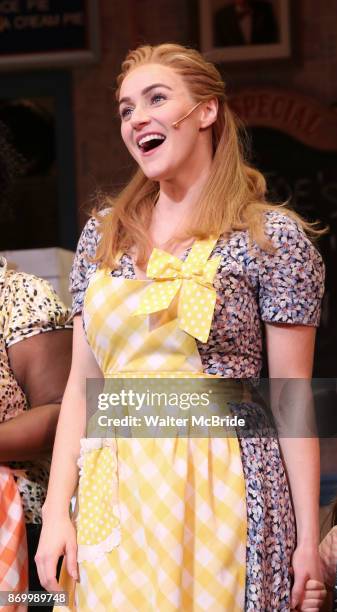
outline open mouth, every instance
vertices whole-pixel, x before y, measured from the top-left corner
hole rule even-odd
[[[165,135],[159,134],[154,133],[152,134],[148,134],[143,137],[138,141],[137,145],[141,150],[141,151],[145,153],[149,151],[159,147],[166,139]]]

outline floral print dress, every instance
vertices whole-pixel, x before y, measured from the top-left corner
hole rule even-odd
[[[204,373],[229,378],[259,378],[262,362],[262,322],[317,326],[319,322],[321,298],[323,294],[324,268],[320,255],[293,219],[276,210],[265,214],[265,233],[275,247],[272,253],[264,251],[255,244],[250,245],[247,231],[236,231],[227,239],[219,238],[210,257],[221,257],[213,285],[217,294],[216,304],[209,337],[207,343],[196,341]],[[291,559],[296,543],[295,525],[288,485],[277,439],[267,436],[239,438],[246,494],[247,522],[246,577],[245,611],[290,611]],[[90,279],[98,267],[89,260],[95,253],[99,238],[96,221],[90,218],[80,239],[71,277],[71,290],[73,294],[73,315],[82,312],[85,293]],[[249,402],[231,406],[232,410],[252,421],[263,418],[256,403]],[[119,267],[110,273],[115,277],[136,278],[131,257],[126,253],[120,258]],[[183,261],[188,256],[191,246],[182,256]]]

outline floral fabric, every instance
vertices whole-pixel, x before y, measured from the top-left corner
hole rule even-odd
[[[255,244],[250,245],[247,231],[234,231],[227,240],[219,238],[210,257],[220,256],[220,261],[214,281],[216,292],[216,303],[208,343],[197,342],[204,373],[235,378],[254,378],[259,376],[262,363],[262,322],[318,326],[321,300],[323,294],[324,268],[320,255],[293,219],[275,210],[265,215],[265,233],[274,247],[274,253],[265,252]],[[290,611],[291,559],[296,544],[294,518],[286,476],[277,440],[271,437],[241,438],[238,432],[246,491],[247,525],[247,543],[246,558],[247,566],[245,611],[281,612]],[[90,279],[96,270],[96,265],[89,260],[95,253],[99,239],[96,220],[90,219],[84,229],[79,242],[71,278],[71,290],[73,294],[73,315],[82,312],[84,297]],[[232,411],[261,427],[263,416],[258,406],[252,402],[232,405]],[[136,278],[130,254],[125,253],[121,256],[118,268],[110,273],[113,277]],[[180,258],[186,260],[191,247]]]

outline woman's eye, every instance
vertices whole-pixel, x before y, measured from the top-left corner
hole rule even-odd
[[[154,94],[151,98],[151,103],[155,103],[160,102],[164,100],[166,100],[166,96],[162,94],[158,93],[156,94]]]
[[[124,120],[128,119],[131,116],[132,110],[130,107],[124,107],[120,112],[121,118]]]

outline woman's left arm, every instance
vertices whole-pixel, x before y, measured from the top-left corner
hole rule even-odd
[[[72,329],[59,329],[43,332],[21,340],[8,348],[8,354],[11,368],[16,379],[26,395],[30,409],[25,411],[16,417],[0,424],[0,462],[32,460],[45,455],[52,450],[61,401],[70,369],[72,333]]]
[[[319,449],[319,441],[314,435],[300,438],[290,437],[293,432],[289,431],[289,436],[280,436],[280,445],[290,486],[295,513],[297,534],[297,547],[293,556],[294,584],[292,591],[292,608],[303,602],[307,580],[322,581],[318,552],[319,536],[319,478],[320,472]],[[310,382],[312,371],[316,328],[312,326],[266,323],[266,338],[269,372],[271,384],[272,405],[278,407],[282,390],[287,379],[296,379],[291,386],[292,396],[289,400],[289,406],[301,411],[302,407],[310,412],[312,405]],[[322,589],[317,591],[317,607],[300,609],[318,609],[322,602]]]

